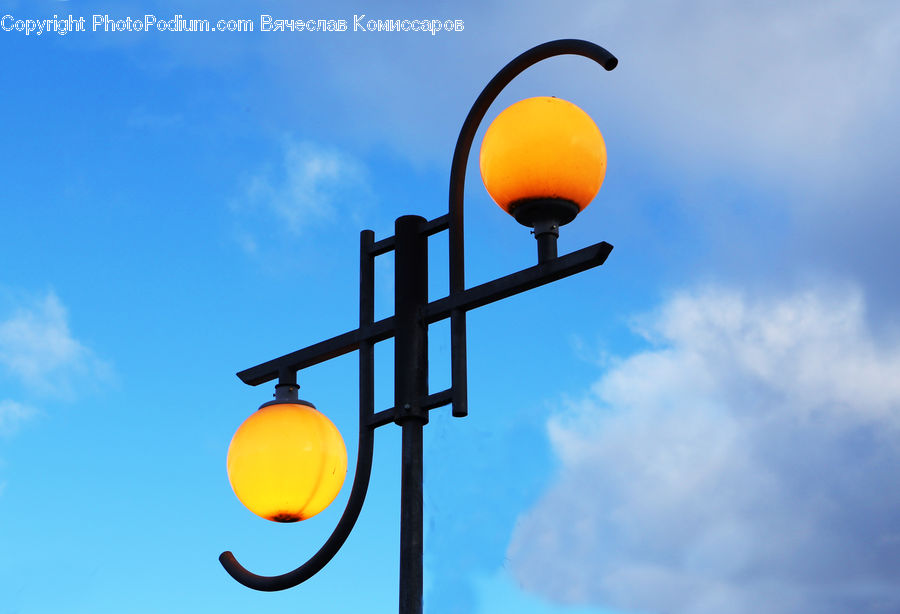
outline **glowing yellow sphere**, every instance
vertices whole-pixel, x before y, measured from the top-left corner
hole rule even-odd
[[[250,416],[238,429],[231,441],[227,457],[227,471],[232,488],[241,502],[254,513],[266,519],[278,522],[293,522],[309,518],[320,512],[334,500],[341,488],[347,471],[347,453],[341,434],[330,420],[311,406],[292,403],[281,403],[263,407]]]
[[[583,210],[597,194],[605,176],[607,161],[606,147],[601,133],[591,118],[573,103],[555,97],[534,97],[517,102],[500,113],[485,133],[480,154],[480,166],[483,181],[493,200],[510,214],[519,201],[541,198],[553,198],[570,200]]]

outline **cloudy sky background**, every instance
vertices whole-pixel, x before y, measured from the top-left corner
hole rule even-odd
[[[400,442],[395,428],[378,430],[372,487],[357,528],[335,561],[303,587],[275,595],[256,593],[232,582],[215,559],[226,548],[257,573],[281,573],[312,555],[336,523],[349,489],[327,512],[300,525],[273,525],[246,512],[228,488],[223,459],[233,430],[272,390],[244,387],[233,372],[354,327],[359,229],[390,236],[394,218],[411,212],[433,218],[445,212],[450,156],[462,120],[480,90],[502,65],[530,46],[564,36],[593,40],[619,56],[620,66],[609,74],[581,58],[557,58],[530,69],[504,92],[489,117],[522,97],[551,94],[572,100],[592,115],[605,136],[610,157],[607,179],[595,203],[561,232],[561,253],[605,239],[616,247],[605,266],[469,315],[470,418],[460,421],[436,411],[426,432],[426,612],[467,612],[696,614],[890,612],[900,611],[900,327],[897,273],[900,11],[892,2],[723,3],[621,2],[407,4],[285,3],[69,2],[0,2],[15,19],[97,14],[220,19],[275,17],[463,19],[465,30],[452,33],[93,33],[32,36],[0,31],[0,181],[0,612],[395,611]],[[488,200],[472,158],[467,185],[467,282],[473,285],[533,264],[534,240]],[[350,355],[300,374],[302,393],[335,420],[354,455],[356,359]],[[448,326],[436,325],[431,336],[432,391],[448,385]],[[446,293],[446,237],[431,240],[431,297]],[[391,260],[377,261],[377,315],[390,314],[393,289]],[[379,407],[390,407],[391,345],[377,347]]]

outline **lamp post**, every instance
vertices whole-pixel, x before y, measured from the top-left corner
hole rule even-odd
[[[422,613],[423,430],[430,410],[450,404],[455,418],[467,416],[466,349],[466,315],[467,311],[603,264],[613,247],[604,241],[558,258],[556,243],[560,227],[573,219],[593,199],[605,173],[606,155],[602,137],[589,117],[570,103],[553,98],[536,98],[517,103],[499,115],[486,134],[481,154],[482,177],[493,199],[522,224],[533,228],[538,246],[538,264],[478,286],[465,288],[463,241],[463,198],[466,164],[478,125],[502,89],[523,70],[546,58],[566,54],[583,55],[611,71],[618,62],[607,50],[587,41],[563,39],[536,46],[511,61],[484,87],[463,123],[452,160],[448,214],[429,220],[412,214],[395,221],[395,235],[376,241],[371,229],[360,232],[360,303],[358,328],[237,373],[244,383],[255,386],[278,379],[274,401],[265,404],[240,427],[229,450],[228,474],[237,495],[254,512],[275,521],[292,522],[316,513],[335,497],[346,470],[346,452],[334,426],[309,403],[298,399],[297,372],[355,350],[359,355],[359,443],[354,480],[346,508],[330,537],[306,563],[277,577],[252,574],[228,550],[219,556],[220,563],[235,580],[258,591],[278,591],[297,586],[323,568],[340,549],[356,522],[367,491],[372,461],[375,428],[395,422],[402,428],[401,461],[400,614]],[[451,321],[451,387],[438,393],[428,391],[427,326],[447,318]],[[450,295],[428,301],[428,236],[449,230]],[[394,337],[394,407],[377,412],[374,407],[374,344]],[[374,258],[392,250],[395,258],[395,315],[374,321]]]

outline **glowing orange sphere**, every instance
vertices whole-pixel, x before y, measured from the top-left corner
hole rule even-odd
[[[536,97],[523,100],[512,105],[499,114],[486,131],[480,153],[480,166],[483,181],[493,200],[510,214],[518,202],[533,199],[563,199],[575,202],[582,211],[597,194],[605,176],[607,161],[606,147],[601,133],[591,118],[573,103],[555,97]]]
[[[278,522],[294,522],[312,517],[330,504],[340,491],[347,471],[347,454],[343,440],[338,430],[328,418],[309,405],[292,403],[280,403],[263,407],[250,416],[238,429],[231,441],[227,457],[227,469],[230,483],[238,499],[254,513],[266,519]]]

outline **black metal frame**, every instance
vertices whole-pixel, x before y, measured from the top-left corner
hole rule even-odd
[[[375,242],[371,229],[360,232],[360,297],[359,328],[239,372],[237,377],[253,387],[279,378],[279,384],[295,391],[297,371],[353,351],[359,351],[359,442],[355,476],[347,505],[334,531],[319,550],[303,565],[280,576],[260,576],[247,571],[228,550],[218,558],[228,573],[241,584],[260,591],[279,591],[298,585],[322,569],[340,549],[355,524],[367,492],[372,463],[375,428],[394,422],[402,427],[400,614],[417,614],[422,612],[422,470],[422,432],[431,409],[451,404],[453,417],[467,416],[465,312],[487,304],[603,264],[613,247],[605,241],[557,258],[554,233],[539,235],[539,264],[471,288],[465,289],[463,238],[463,200],[466,166],[474,136],[490,105],[509,82],[528,67],[544,59],[563,54],[581,55],[597,62],[608,71],[616,67],[617,59],[602,47],[584,40],[564,39],[541,44],[525,52],[506,65],[484,88],[466,117],[458,137],[451,168],[448,214],[430,221],[418,216],[402,216],[395,221],[395,235]],[[451,388],[429,395],[427,380],[427,325],[450,317],[451,323]],[[395,407],[375,413],[374,409],[374,343],[395,338]],[[429,302],[427,296],[427,237],[448,229],[450,290],[446,297]],[[395,251],[395,315],[374,322],[374,257]]]

